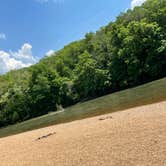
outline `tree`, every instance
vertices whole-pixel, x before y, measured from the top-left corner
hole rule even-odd
[[[44,67],[39,65],[38,67],[34,68],[34,70],[32,74],[31,80],[30,80],[28,93],[30,97],[31,108],[31,112],[33,115],[34,116],[38,116],[49,112],[50,111],[56,111],[58,103],[59,105],[60,103],[60,92],[61,86],[56,73],[52,71],[48,70]]]
[[[79,63],[78,63],[74,72],[75,77],[74,80],[74,87],[80,99],[89,97],[93,97],[97,95],[97,94],[101,94],[105,92],[105,88],[106,90],[109,86],[109,79],[107,71],[98,69],[96,67],[96,62],[88,52],[84,52],[79,58]]]
[[[14,123],[18,122],[20,118],[18,113],[16,112],[14,112],[12,116],[12,123]]]
[[[163,42],[161,42],[163,38],[162,34],[161,29],[158,24],[154,23],[148,23],[144,21],[139,22],[135,21],[130,22],[127,27],[122,26],[117,29],[117,36],[112,36],[112,40],[114,41],[119,40],[119,43],[113,42],[113,56],[110,65],[110,70],[113,80],[118,84],[116,88],[122,87],[122,88],[140,84],[145,82],[149,80],[157,79],[159,75],[164,75],[159,73],[165,66],[165,59]],[[159,48],[162,48],[162,53],[159,53]]]

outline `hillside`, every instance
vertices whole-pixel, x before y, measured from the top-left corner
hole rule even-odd
[[[137,86],[149,82],[159,79],[164,78],[166,75],[166,0],[148,0],[142,5],[119,15],[115,22],[110,23],[94,33],[91,32],[86,34],[82,40],[74,42],[55,52],[53,56],[44,58],[37,64],[28,68],[12,71],[0,77],[0,127],[3,127],[37,117],[57,110],[60,106],[65,108],[75,104],[81,102],[96,98],[101,96]]]
[[[162,102],[153,104],[130,109],[120,112],[82,120],[69,123],[49,127],[0,139],[0,143],[1,151],[0,156],[1,166],[24,166],[29,165],[34,166],[38,165],[43,166],[47,165],[52,166],[56,165],[65,166],[73,165],[74,166],[114,166],[131,166],[135,165],[148,166],[162,166],[166,165],[166,113],[165,115],[166,102]]]

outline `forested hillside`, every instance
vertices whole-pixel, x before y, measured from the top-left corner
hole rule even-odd
[[[66,107],[74,104],[78,102],[83,101],[117,91],[135,86],[161,78],[166,76],[166,0],[147,0],[141,7],[137,7],[122,14],[117,18],[115,22],[112,22],[95,33],[87,33],[84,39],[72,43],[66,46],[62,49],[54,53],[54,55],[50,57],[46,57],[37,64],[28,68],[9,72],[6,75],[0,76],[0,127],[19,122],[38,116],[45,114],[52,111],[56,111],[59,105]]]

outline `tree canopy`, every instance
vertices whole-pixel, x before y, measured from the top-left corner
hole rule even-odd
[[[164,77],[166,76],[166,0],[147,0],[142,6],[136,7],[132,10],[130,9],[126,12],[119,15],[114,23],[113,21],[95,33],[91,32],[86,34],[82,40],[74,42],[55,52],[53,56],[43,58],[39,63],[28,68],[12,71],[0,77],[0,127],[19,122],[38,116],[46,114],[52,111],[56,111],[59,106],[66,107],[74,104],[83,101],[117,91],[135,86]]]

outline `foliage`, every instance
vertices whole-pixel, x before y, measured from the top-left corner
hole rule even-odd
[[[51,111],[56,111],[59,106],[67,107],[76,103],[106,94],[128,88],[161,78],[166,76],[166,0],[147,0],[142,6],[134,8],[133,10],[129,9],[126,13],[122,13],[118,16],[116,21],[112,22],[95,33],[90,32],[86,34],[84,39],[74,42],[55,52],[53,56],[44,58],[37,64],[28,68],[12,71],[0,77],[0,127],[19,122],[38,116],[45,114]]]

